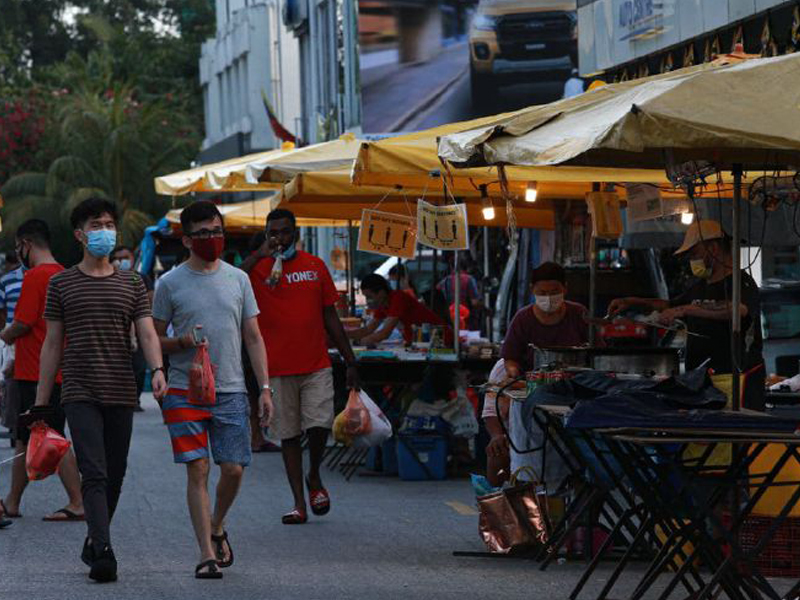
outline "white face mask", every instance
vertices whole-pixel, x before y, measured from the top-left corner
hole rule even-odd
[[[535,295],[535,305],[541,310],[546,313],[553,313],[559,310],[563,304],[564,300],[564,294],[557,294],[555,295]]]

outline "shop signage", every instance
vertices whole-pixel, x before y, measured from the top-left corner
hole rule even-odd
[[[420,243],[433,248],[444,250],[462,250],[469,249],[467,212],[465,204],[451,204],[439,206],[430,204],[420,199],[417,205],[417,220],[419,224],[418,238]]]
[[[623,0],[619,5],[618,14],[619,40],[622,41],[639,39],[656,35],[663,30],[663,3],[655,0]]]
[[[410,259],[414,258],[415,254],[417,237],[417,218],[367,209],[363,209],[362,214],[357,248],[361,251],[383,255]]]

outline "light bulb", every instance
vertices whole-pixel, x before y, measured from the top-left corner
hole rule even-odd
[[[538,194],[537,186],[536,182],[529,182],[525,194],[525,201],[531,203],[536,202]]]
[[[486,197],[483,201],[482,211],[483,217],[486,221],[492,221],[495,217],[495,210],[493,206],[490,198]]]
[[[694,219],[694,213],[690,212],[686,212],[681,214],[681,223],[685,225],[690,225],[693,223]]]

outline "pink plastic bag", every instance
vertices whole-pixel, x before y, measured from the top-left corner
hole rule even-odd
[[[207,345],[202,345],[197,349],[191,366],[189,370],[189,380],[188,401],[193,404],[202,405],[214,405],[216,400],[215,385],[215,378]]]
[[[359,392],[351,390],[344,412],[344,430],[347,435],[352,436],[357,436],[366,434],[371,431],[371,421],[369,411],[362,401]]]
[[[61,461],[70,448],[71,443],[42,421],[38,421],[31,426],[31,434],[27,449],[26,465],[27,475],[30,480],[42,480],[57,471]]]

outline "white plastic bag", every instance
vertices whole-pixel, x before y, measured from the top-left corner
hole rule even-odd
[[[362,390],[360,394],[361,401],[368,410],[370,414],[370,421],[371,427],[368,433],[353,438],[352,446],[358,448],[367,448],[379,445],[391,438],[393,434],[391,423],[374,401]]]

